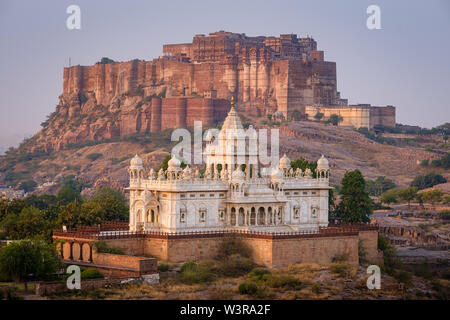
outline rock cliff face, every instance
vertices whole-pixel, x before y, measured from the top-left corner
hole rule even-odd
[[[194,121],[201,121],[204,126],[211,126],[224,119],[230,107],[228,100],[215,98],[215,91],[208,97],[201,97],[196,95],[167,98],[163,97],[171,90],[167,85],[146,86],[145,72],[141,73],[142,68],[146,68],[146,63],[134,61],[125,63],[115,63],[85,67],[78,66],[64,69],[64,90],[55,111],[43,125],[43,129],[34,137],[30,151],[43,151],[47,152],[61,149],[70,144],[75,144],[87,141],[98,141],[117,138],[138,133],[156,132],[172,128],[183,128],[187,126],[193,126]]]

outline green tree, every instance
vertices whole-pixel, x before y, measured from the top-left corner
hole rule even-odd
[[[433,206],[437,203],[441,201],[442,201],[443,192],[437,189],[433,189],[433,190],[426,191],[422,193],[423,201],[427,203],[431,203]]]
[[[331,123],[332,125],[337,126],[339,123],[343,121],[343,117],[336,114],[331,114],[327,121],[327,123]]]
[[[44,279],[56,272],[61,265],[61,262],[57,254],[54,246],[38,240],[22,240],[24,241],[14,242],[5,246],[0,249],[0,274],[4,277],[11,279],[15,281],[20,281],[24,282],[25,291],[28,291],[28,278],[31,274],[35,279]]]
[[[59,185],[61,189],[65,188],[69,188],[79,193],[80,191],[87,185],[83,183],[76,180],[74,175],[67,175],[69,176],[65,176],[59,183]]]
[[[50,238],[51,228],[51,224],[44,217],[44,213],[40,210],[36,208],[32,207],[25,207],[19,215],[9,214],[1,221],[0,226],[8,237],[10,239],[18,240],[36,237],[44,237],[48,239]]]
[[[57,198],[55,195],[48,194],[45,194],[41,195],[31,195],[24,199],[27,204],[27,205],[35,207],[41,210],[45,210],[52,206],[57,204],[58,203]]]
[[[379,196],[385,192],[386,191],[395,188],[396,186],[393,180],[389,179],[388,179],[384,176],[378,176],[375,180],[371,180],[367,179],[366,182],[366,190],[370,195],[375,196]]]
[[[20,183],[18,187],[19,188],[25,191],[26,193],[34,191],[37,186],[37,183],[33,180],[25,180]]]
[[[422,190],[428,188],[430,188],[437,184],[446,183],[447,181],[442,175],[433,173],[429,173],[429,174],[417,176],[411,183],[410,186],[419,188],[418,189],[418,190]]]
[[[361,222],[365,223],[370,221],[369,216],[372,212],[372,201],[365,189],[365,181],[362,173],[358,170],[353,170],[345,173],[341,183],[342,187],[340,192],[341,196],[341,200],[336,209],[336,215],[344,222],[349,222],[356,223]]]
[[[298,169],[296,168],[300,168],[303,172],[308,168],[315,174],[315,171],[317,167],[317,162],[310,162],[307,160],[303,158],[300,158],[293,161],[291,161],[291,166],[294,172]]]
[[[102,57],[100,61],[95,64],[104,64],[115,63],[115,61],[107,57]]]
[[[398,191],[395,189],[385,191],[379,198],[379,200],[381,203],[388,204],[397,203],[398,201]]]
[[[82,217],[82,208],[80,202],[74,201],[60,207],[58,217],[56,222],[57,226],[66,226],[69,228],[75,228],[80,225],[85,225],[86,217]],[[98,219],[100,220],[94,222],[100,223],[102,219]]]
[[[0,222],[6,215],[11,214],[19,215],[22,210],[26,205],[25,201],[21,199],[0,199]]]
[[[129,208],[127,204],[126,200],[123,194],[111,188],[107,187],[102,187],[96,191],[92,199],[88,200],[83,203],[82,208],[83,213],[92,216],[97,216],[103,221],[127,220],[129,216]]]
[[[69,187],[64,187],[58,191],[57,195],[58,205],[63,206],[75,201],[81,202],[81,196],[79,192]]]
[[[400,189],[398,192],[398,194],[399,198],[403,200],[408,202],[408,208],[410,208],[410,202],[416,197],[418,189],[417,187],[407,187],[409,188]]]
[[[318,120],[319,122],[324,116],[324,114],[319,112],[318,112],[314,115],[314,119]]]

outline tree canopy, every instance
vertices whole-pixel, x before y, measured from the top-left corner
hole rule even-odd
[[[340,192],[341,200],[336,209],[336,216],[340,218],[344,222],[349,222],[356,223],[360,222],[365,223],[370,221],[369,216],[372,212],[372,201],[365,189],[366,187],[364,178],[362,174],[359,170],[347,171],[342,180],[342,186]]]
[[[25,284],[25,288],[27,291],[27,280],[30,275],[37,279],[43,279],[56,272],[61,265],[61,261],[57,254],[54,246],[43,241],[37,240],[23,240],[8,244],[0,249],[0,273],[3,277],[17,281],[23,281]]]
[[[367,179],[366,182],[366,190],[369,194],[370,195],[375,196],[379,196],[389,189],[392,189],[396,187],[396,186],[393,180],[389,179],[384,176],[379,176],[374,180]]]
[[[419,191],[420,190],[433,187],[435,185],[443,183],[446,183],[447,181],[442,175],[433,173],[429,173],[429,174],[417,176],[410,184],[413,187],[417,187]]]

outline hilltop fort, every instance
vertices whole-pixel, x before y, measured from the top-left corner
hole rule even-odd
[[[194,120],[202,121],[205,126],[212,126],[224,119],[230,107],[229,100],[232,96],[236,98],[237,110],[257,116],[274,115],[289,120],[294,113],[301,115],[302,119],[313,119],[315,114],[320,113],[325,119],[334,114],[342,117],[341,125],[371,128],[376,125],[395,126],[395,107],[373,107],[369,105],[348,106],[347,100],[342,98],[337,90],[336,63],[325,60],[323,51],[317,50],[317,42],[311,37],[301,38],[293,34],[287,34],[276,37],[257,36],[251,37],[243,34],[220,31],[207,35],[195,35],[191,43],[163,45],[163,55],[151,61],[134,60],[127,62],[102,61],[92,66],[73,66],[64,69],[63,82],[63,92],[56,110],[45,124],[43,131],[38,137],[34,149],[40,148],[45,151],[58,150],[70,143],[113,138],[136,133],[155,132],[167,129],[192,126]]]

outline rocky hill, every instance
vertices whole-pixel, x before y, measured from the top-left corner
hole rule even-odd
[[[128,182],[127,167],[132,156],[137,153],[142,157],[146,168],[157,168],[176,142],[170,142],[171,129],[160,132],[152,133],[140,133],[96,141],[87,140],[66,146],[60,149],[47,152],[29,151],[43,136],[42,131],[24,143],[17,149],[0,158],[0,179],[11,185],[16,185],[23,180],[34,180],[41,186],[36,192],[54,192],[55,182],[60,178],[72,174],[92,187],[84,192],[90,193],[94,188],[104,185],[109,185],[121,190]],[[399,185],[407,185],[416,176],[429,170],[417,164],[419,160],[436,158],[436,154],[425,150],[419,146],[393,146],[376,142],[353,130],[309,121],[295,121],[269,126],[263,118],[249,118],[241,113],[244,123],[252,123],[257,127],[265,127],[280,128],[280,154],[286,153],[292,160],[301,157],[316,161],[322,153],[329,159],[332,171],[331,179],[332,183],[338,184],[346,170],[360,169],[366,178],[374,179],[378,176],[387,176]],[[62,119],[51,119],[47,127],[56,128]],[[99,117],[98,121],[104,123],[104,129],[112,126],[107,118]],[[81,123],[77,130],[82,133],[84,127]]]

